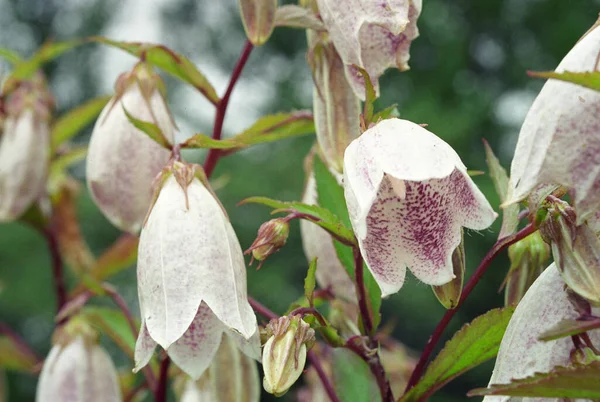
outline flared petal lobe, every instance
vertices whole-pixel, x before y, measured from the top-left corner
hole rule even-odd
[[[59,345],[54,345],[44,364],[37,387],[36,402],[52,402],[56,401],[71,402],[86,402],[90,401],[107,402],[118,402],[122,400],[116,369],[107,353],[98,345],[87,345],[82,337],[77,337],[65,346]]]
[[[98,118],[91,137],[87,157],[87,181],[90,192],[96,204],[111,223],[122,230],[137,234],[141,227],[152,199],[152,182],[170,158],[170,151],[161,146],[131,124],[125,114],[123,107],[135,118],[156,124],[169,142],[173,143],[175,129],[167,105],[159,90],[155,89],[150,96],[145,96],[139,84],[135,82],[130,84],[121,96],[114,97],[106,106]]]
[[[33,109],[28,108],[14,116],[9,115],[4,123],[3,133],[0,139],[0,222],[14,220],[21,216],[44,191],[48,170],[50,154],[50,132],[47,119],[39,119]]]
[[[366,70],[377,92],[379,88],[378,79],[388,67],[395,67],[401,70],[408,69],[409,52],[410,44],[419,34],[416,23],[421,11],[422,5],[422,0],[386,0],[374,2],[369,0],[353,0],[341,2],[336,0],[317,0],[319,11],[331,38],[346,67],[346,74],[357,96],[361,99],[365,100],[365,88],[364,81],[353,65],[358,66]]]
[[[224,325],[239,332],[248,340],[256,330],[256,318],[247,301],[245,266],[241,248],[233,230],[219,203],[196,177],[184,189],[172,175],[166,180],[150,213],[141,235],[138,257],[138,290],[142,315],[151,337],[166,350],[181,338],[191,325],[198,312],[201,302],[205,303]]]
[[[568,299],[566,286],[553,263],[544,271],[530,288],[518,305],[503,338],[496,361],[490,384],[506,384],[512,380],[530,376],[537,372],[548,372],[557,366],[567,366],[570,362],[570,355],[573,348],[573,343],[570,337],[566,337],[546,342],[537,339],[540,335],[564,319],[576,319],[579,315]],[[483,401],[492,402],[508,402],[561,401],[561,398],[530,398],[499,396],[487,396]],[[588,332],[593,343],[597,345],[600,341],[600,330],[593,330]],[[593,313],[600,314],[600,309],[596,308]]]
[[[487,228],[497,216],[481,192],[470,179],[458,155],[450,146],[433,134],[420,126],[405,120],[389,119],[379,123],[368,130],[347,148],[344,161],[344,181],[345,195],[352,224],[365,260],[378,283],[384,296],[397,292],[404,282],[406,266],[419,279],[430,285],[442,285],[453,279],[452,253],[461,242],[461,227],[479,230]]]
[[[579,225],[600,207],[600,93],[591,89],[558,80],[549,80],[545,84],[529,111],[520,132],[511,168],[511,182],[513,186],[508,202],[516,202],[525,199],[539,184],[558,184],[568,188],[574,200]],[[596,27],[579,41],[560,63],[556,72],[591,72],[598,68],[598,55],[600,51],[600,27]]]

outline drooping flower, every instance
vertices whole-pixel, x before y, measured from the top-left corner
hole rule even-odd
[[[164,348],[175,364],[193,378],[198,379],[210,364],[218,349],[224,333],[232,336],[244,352],[257,360],[260,356],[260,346],[255,315],[247,300],[245,263],[239,242],[224,210],[213,194],[195,174],[202,167],[175,162],[160,178],[157,188],[158,193],[141,233],[137,264],[138,292],[142,320],[142,324],[136,347],[136,370],[147,364],[157,343]]]
[[[338,258],[333,239],[328,232],[317,225],[306,220],[300,220],[300,227],[303,249],[308,261],[317,258],[316,281],[321,288],[325,289],[329,288],[335,296],[352,303],[357,304],[357,300],[354,282],[353,282],[348,273]],[[309,174],[301,202],[311,205],[317,205],[317,190],[314,174]]]
[[[122,398],[116,369],[109,355],[97,344],[97,334],[86,324],[75,318],[68,322],[65,328],[59,329],[55,338],[55,343],[45,361],[37,386],[36,402],[87,402],[91,401],[104,402],[120,402]]]
[[[397,292],[404,283],[406,267],[420,280],[431,285],[443,285],[454,278],[452,259],[453,252],[460,244],[462,227],[478,230],[486,229],[497,216],[483,195],[470,178],[460,158],[449,145],[422,127],[406,120],[390,119],[382,121],[369,129],[346,149],[344,161],[344,184],[346,200],[352,224],[363,255],[384,296]]]
[[[361,99],[365,100],[365,86],[363,77],[353,65],[363,68],[369,75],[378,95],[379,91],[378,79],[388,67],[396,67],[402,71],[408,69],[409,51],[411,42],[418,37],[419,33],[416,24],[422,8],[422,0],[385,0],[381,1],[359,0],[340,1],[336,0],[317,0],[318,7],[331,39],[346,66],[346,74],[357,96]]]
[[[257,362],[242,353],[234,341],[228,336],[224,336],[220,346],[210,366],[196,382],[188,377],[183,385],[180,402],[228,402],[232,401],[243,402],[258,402],[260,398],[260,385]]]
[[[564,186],[569,189],[578,215],[578,225],[584,221],[600,207],[600,113],[600,92],[571,83],[550,79],[544,86],[529,111],[522,126],[511,168],[511,187],[507,203],[517,202],[524,199],[538,186],[544,184],[555,184]],[[582,38],[565,57],[556,69],[557,72],[590,72],[598,69],[598,55],[600,51],[600,27],[596,27]]]
[[[344,152],[349,143],[360,135],[360,123],[359,119],[361,111],[359,101],[346,77],[344,64],[332,43],[328,40],[326,34],[307,29],[307,38],[309,50],[307,56],[312,71],[314,84],[313,91],[313,110],[317,140],[325,162],[331,170],[341,174],[343,165],[343,158]]]
[[[49,126],[50,112],[53,105],[52,97],[47,91],[46,84],[42,76],[38,74],[30,81],[22,82],[7,98],[5,104],[5,116],[0,116],[0,176],[0,222],[18,219],[44,192],[48,171],[50,155],[50,130]]]
[[[112,224],[122,230],[138,234],[152,198],[152,181],[169,159],[171,152],[161,146],[131,124],[123,109],[139,120],[151,122],[158,126],[167,140],[173,143],[175,127],[166,103],[162,81],[146,64],[140,63],[131,71],[120,76],[116,83],[116,94],[103,110],[96,123],[90,141],[87,159],[87,181],[90,192],[96,204]]]
[[[503,338],[496,361],[495,367],[489,384],[507,384],[513,379],[518,379],[530,376],[537,372],[548,372],[557,366],[567,366],[571,361],[571,353],[574,349],[573,342],[569,336],[545,342],[538,339],[541,334],[565,319],[578,319],[579,314],[573,304],[569,301],[568,290],[554,264],[546,269],[529,289],[518,305],[511,319]],[[563,401],[559,398],[530,398],[499,396],[487,396],[484,401],[506,402]],[[597,346],[600,342],[600,330],[587,331],[590,338]],[[596,308],[592,310],[596,315],[600,313],[600,309]]]
[[[315,341],[314,330],[298,315],[281,317],[270,322],[266,328],[269,338],[264,346],[262,357],[262,361],[264,373],[263,386],[266,391],[277,396],[284,395],[298,379],[304,370],[308,350]]]

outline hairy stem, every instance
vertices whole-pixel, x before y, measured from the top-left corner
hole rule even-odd
[[[418,381],[422,375],[429,359],[449,323],[459,308],[470,294],[490,265],[490,264],[498,254],[512,244],[523,239],[537,230],[532,223],[520,231],[514,234],[498,240],[482,260],[480,264],[463,289],[461,296],[455,308],[447,310],[435,329],[428,341],[412,374],[407,385],[406,391],[410,390]]]
[[[212,138],[217,140],[221,139],[224,120],[230,97],[235,85],[239,78],[252,50],[254,47],[250,41],[246,41],[246,43],[235,66],[230,79],[229,84],[224,95],[217,104],[214,124],[213,129]],[[222,155],[221,151],[217,149],[210,149],[206,158],[204,165],[204,170],[207,177],[210,177],[219,159]]]
[[[340,401],[331,382],[323,369],[318,355],[311,350],[308,350],[307,357],[315,369],[327,394],[332,402],[340,402]],[[256,300],[249,296],[248,300],[255,312],[269,319],[269,320],[278,318],[278,315]]]

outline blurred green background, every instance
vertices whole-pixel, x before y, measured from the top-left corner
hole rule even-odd
[[[380,108],[397,102],[402,117],[423,124],[454,147],[470,170],[486,170],[481,137],[488,140],[507,168],[526,112],[543,82],[528,78],[526,70],[552,70],[578,39],[596,20],[600,6],[600,0],[454,0],[424,0],[423,12],[418,24],[421,34],[411,48],[410,72],[389,71],[381,80]],[[62,40],[93,35],[106,35],[114,39],[160,42],[192,58],[222,94],[245,38],[235,0],[0,0],[0,45],[28,56],[47,39]],[[43,239],[23,224],[0,224],[0,319],[20,333],[43,356],[48,351],[53,325],[55,299],[51,284],[50,261]],[[302,161],[312,144],[312,136],[273,144],[258,146],[221,161],[213,177],[219,184],[218,194],[229,213],[243,248],[249,247],[260,224],[269,218],[267,207],[235,205],[239,200],[256,194],[284,200],[300,199],[304,178]],[[225,131],[228,136],[247,127],[261,114],[310,108],[312,84],[305,58],[306,44],[303,30],[277,29],[268,44],[254,51],[234,95],[226,117]],[[133,66],[134,59],[121,52],[90,44],[67,53],[45,68],[56,97],[58,115],[91,97],[110,94],[117,75]],[[298,226],[295,222],[287,246],[267,261],[259,272],[249,268],[249,293],[278,313],[302,294],[302,282],[307,266],[301,247]],[[444,312],[429,288],[410,276],[402,291],[383,302],[384,322],[395,323],[394,336],[416,351],[421,349]],[[182,138],[211,129],[214,108],[195,91],[167,77],[167,88]],[[488,309],[503,305],[503,297],[497,291],[507,269],[507,258],[499,257],[450,326],[449,334]],[[95,208],[85,190],[79,200],[79,215],[86,239],[98,255],[120,235]],[[490,362],[453,381],[431,400],[438,401],[463,401],[467,390],[486,385],[493,366]],[[499,225],[497,221],[490,231],[466,233],[467,270],[471,273],[494,241]],[[9,401],[31,401],[34,397],[36,379],[32,376],[8,374]],[[137,312],[135,270],[133,266],[112,280],[133,308]],[[474,178],[495,207],[499,204],[488,176]],[[127,371],[131,364],[107,341],[118,365]],[[202,162],[202,153],[184,153],[190,161]],[[72,173],[79,179],[84,180],[84,166],[77,166]],[[89,126],[75,141],[86,142],[91,131]],[[9,68],[0,61],[0,74]],[[282,399],[293,400],[290,392]]]

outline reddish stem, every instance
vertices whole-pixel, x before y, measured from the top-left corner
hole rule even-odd
[[[365,286],[364,281],[364,274],[363,270],[364,268],[363,259],[359,249],[355,246],[354,251],[355,273],[355,282],[358,299],[360,313],[365,333],[371,336],[373,329],[373,323],[371,315],[369,311]]]
[[[327,375],[320,364],[319,356],[309,349],[307,356],[309,360],[317,372],[320,379],[325,390],[332,402],[341,402],[337,396],[334,388]],[[265,306],[248,295],[248,300],[254,311],[263,316],[269,320],[279,318],[277,314],[273,312]]]
[[[378,384],[383,402],[394,402],[394,399],[390,384],[382,364],[377,350],[378,348],[377,342],[369,338],[356,335],[349,338],[344,346],[345,347],[355,353],[367,363]],[[368,346],[366,342],[370,343]]]
[[[42,361],[39,357],[21,336],[16,332],[10,328],[6,323],[0,322],[0,334],[1,334],[10,339],[11,339],[15,346],[17,348],[25,355],[30,356],[34,360],[36,365],[42,362]]]
[[[301,315],[302,317],[306,315],[313,315],[319,322],[322,326],[327,326],[327,322],[326,321],[320,312],[313,307],[301,307],[294,310],[289,314],[290,316],[295,315]]]
[[[51,224],[48,228],[42,231],[43,234],[46,239],[51,258],[53,282],[57,299],[57,312],[61,310],[67,300],[67,294],[64,281],[63,264],[58,242],[53,226]]]
[[[250,41],[247,41],[241,53],[237,63],[232,73],[229,84],[224,95],[217,104],[212,136],[213,139],[220,140],[222,135],[222,131],[224,120],[230,97],[235,85],[239,78],[252,50],[254,47]],[[207,177],[210,177],[219,159],[222,155],[221,151],[217,149],[210,149],[206,158],[204,165],[204,170]]]
[[[133,316],[127,305],[126,301],[123,298],[113,287],[107,284],[103,284],[102,287],[106,292],[110,296],[114,302],[119,308],[124,316],[127,320],[133,335],[134,335],[134,339],[138,337],[138,330]]]
[[[161,362],[160,367],[158,385],[155,390],[155,402],[166,402],[167,398],[168,371],[170,363],[170,359],[166,354]]]
[[[493,260],[499,253],[512,244],[523,239],[537,230],[531,223],[520,231],[514,234],[498,240],[482,260],[480,264],[463,289],[462,293],[457,305],[454,309],[447,310],[430,337],[408,382],[406,389],[406,393],[416,384],[421,377],[429,359],[446,328],[456,312],[470,294],[488,268]]]

